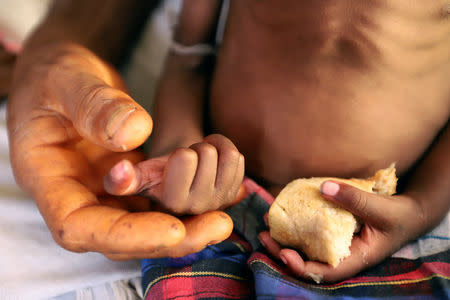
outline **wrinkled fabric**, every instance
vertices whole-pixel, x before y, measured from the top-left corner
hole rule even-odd
[[[182,258],[149,259],[142,261],[144,299],[197,299],[201,298],[230,299],[366,299],[382,298],[391,299],[450,299],[450,260],[449,215],[445,218],[439,226],[413,243],[407,245],[393,256],[382,263],[361,273],[350,279],[334,284],[315,284],[296,279],[288,275],[287,269],[269,257],[257,238],[257,234],[266,229],[263,217],[273,200],[270,194],[250,179],[245,179],[244,183],[247,195],[243,201],[227,211],[234,221],[235,231],[229,239],[219,244],[208,247],[202,251]]]
[[[76,291],[85,289],[119,281],[124,279],[128,280],[140,276],[140,260],[120,262],[111,261],[99,253],[74,253],[63,249],[55,243],[34,201],[17,186],[14,179],[10,163],[6,125],[6,105],[0,105],[0,299],[35,300],[44,299]]]

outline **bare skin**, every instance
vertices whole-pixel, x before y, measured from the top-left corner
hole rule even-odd
[[[327,265],[303,260],[296,251],[284,249],[275,243],[266,232],[259,236],[272,255],[282,259],[295,275],[308,279],[312,273],[321,276],[324,281],[336,281],[353,275],[363,269],[378,262],[406,243],[439,222],[448,210],[450,195],[446,186],[450,178],[448,128],[443,129],[448,120],[450,109],[450,56],[450,18],[445,12],[447,1],[386,1],[341,2],[334,4],[330,1],[285,1],[282,6],[272,1],[231,1],[229,23],[219,55],[212,86],[211,107],[211,119],[215,129],[231,139],[247,159],[247,173],[262,179],[275,195],[280,188],[292,179],[313,176],[365,177],[395,160],[400,176],[409,169],[422,157],[441,128],[445,132],[413,175],[402,194],[389,198],[373,196],[343,185],[335,186],[323,185],[322,192],[326,198],[344,207],[365,220],[365,225],[360,235],[353,242],[351,256],[334,269]]]
[[[423,1],[300,1],[296,0],[270,1],[243,0],[231,2],[224,39],[219,50],[210,88],[208,115],[214,131],[228,137],[245,156],[247,174],[258,179],[274,194],[292,179],[312,176],[365,177],[395,161],[401,177],[408,171],[413,172],[401,194],[391,197],[374,196],[345,185],[328,182],[322,186],[323,197],[349,210],[365,222],[360,235],[353,240],[352,254],[336,268],[302,258],[295,250],[281,248],[266,232],[260,233],[260,239],[274,257],[281,259],[295,275],[307,279],[313,274],[328,282],[341,280],[383,260],[403,245],[436,225],[446,214],[450,206],[448,184],[450,180],[450,135],[447,123],[450,111],[450,18],[447,12],[448,4],[445,0]],[[172,53],[168,59],[157,100],[155,119],[156,126],[153,141],[153,154],[166,153],[179,146],[185,147],[204,139],[202,118],[208,75],[200,66],[205,62],[198,56],[182,56]],[[219,1],[185,1],[175,39],[186,46],[211,41],[218,14]],[[204,203],[214,203],[206,197]]]
[[[149,197],[165,209],[177,214],[199,214],[210,210],[221,209],[233,204],[241,197],[239,192],[244,174],[244,157],[227,137],[219,134],[213,134],[205,137],[202,130],[202,100],[205,95],[206,77],[202,57],[182,57],[170,54],[166,63],[165,74],[160,83],[155,110],[155,132],[151,140],[150,159],[134,166],[125,161],[118,163],[105,178],[105,190],[114,195],[132,195],[137,193]],[[180,39],[207,39],[213,30],[219,2],[208,2],[189,2],[188,11],[183,12],[177,33]],[[155,172],[155,167],[162,160],[167,161],[159,173]],[[197,18],[197,14],[203,17]]]
[[[0,47],[0,97],[6,96],[9,92],[11,83],[13,67],[16,59],[16,55],[8,52],[5,49],[1,44]]]
[[[443,15],[442,10],[446,1],[428,1],[422,4],[406,5],[412,1],[362,1],[356,6],[353,1],[339,1],[339,5],[326,1],[315,1],[314,6],[308,1],[284,1],[282,6],[272,1],[232,1],[227,31],[220,50],[212,87],[211,106],[211,118],[215,129],[234,141],[247,160],[247,173],[263,178],[270,185],[283,185],[296,178],[314,176],[367,176],[395,161],[400,174],[406,171],[423,153],[447,120],[450,109],[448,79],[450,75],[450,18]]]
[[[152,1],[134,0],[130,1],[110,0],[97,1],[83,0],[79,1],[57,0],[54,4],[48,16],[26,43],[15,67],[13,81],[8,100],[8,132],[12,166],[17,183],[34,199],[56,242],[66,249],[77,252],[96,251],[112,259],[150,258],[185,255],[199,251],[209,244],[217,243],[230,236],[233,226],[231,219],[221,211],[210,211],[204,214],[181,219],[159,211],[142,197],[113,197],[103,189],[103,177],[112,166],[125,159],[136,164],[145,158],[143,153],[135,149],[147,139],[152,130],[152,119],[144,109],[127,94],[126,88],[120,76],[108,62],[117,62],[123,54],[139,17]],[[153,170],[160,175],[167,161],[161,160]],[[10,88],[6,81],[5,90]]]

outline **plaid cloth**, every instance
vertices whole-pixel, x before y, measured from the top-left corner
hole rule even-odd
[[[227,211],[234,221],[235,231],[228,240],[214,246],[210,246],[198,253],[181,258],[150,259],[142,261],[143,281],[143,288],[145,292],[145,299],[303,299],[372,299],[376,298],[397,299],[450,299],[450,245],[448,216],[437,230],[442,235],[437,235],[434,231],[404,248],[425,249],[425,255],[411,256],[411,250],[405,251],[410,254],[408,258],[402,257],[400,250],[395,257],[388,258],[382,263],[357,275],[353,278],[334,284],[316,284],[300,281],[287,275],[286,270],[269,257],[257,239],[257,234],[266,228],[263,218],[273,200],[272,196],[250,179],[244,179],[247,195],[243,201]],[[422,247],[425,239],[428,245]]]

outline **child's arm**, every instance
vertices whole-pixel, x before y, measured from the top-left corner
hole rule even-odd
[[[419,166],[409,182],[404,194],[416,200],[423,210],[421,215],[423,219],[422,223],[418,218],[417,223],[422,225],[422,234],[437,225],[443,219],[450,209],[450,127],[448,123],[428,155]]]
[[[345,259],[335,268],[329,265],[317,262],[303,260],[296,251],[289,249],[282,249],[270,236],[268,232],[261,233],[259,237],[270,253],[284,261],[289,268],[298,276],[308,279],[321,279],[327,282],[338,281],[350,277],[363,270],[382,261],[408,242],[436,226],[446,215],[450,207],[450,191],[449,187],[450,177],[450,130],[448,124],[430,152],[420,164],[417,169],[403,194],[391,197],[386,197],[364,192],[353,187],[341,183],[325,182],[322,186],[322,193],[325,198],[348,210],[362,219],[365,223],[359,235],[354,237],[351,248],[351,255]]]
[[[151,140],[150,159],[134,166],[127,162],[118,163],[109,173],[105,180],[105,188],[110,194],[121,195],[141,193],[157,201],[165,208],[177,214],[198,214],[211,210],[223,208],[233,203],[242,181],[244,173],[244,159],[232,142],[223,136],[215,134],[204,138],[203,131],[203,118],[208,74],[204,63],[211,57],[202,53],[189,53],[191,49],[184,51],[192,45],[206,45],[213,39],[221,1],[203,0],[185,0],[174,39],[177,46],[169,53],[157,95],[154,113],[154,132]]]
[[[208,74],[206,65],[213,55],[205,53],[191,54],[180,53],[173,47],[169,51],[165,65],[165,69],[159,85],[155,101],[154,111],[152,115],[155,122],[155,126],[151,141],[150,157],[158,156],[169,153],[176,147],[187,147],[194,143],[200,142],[203,138],[203,116],[204,102],[206,95],[207,80]],[[221,0],[185,0],[183,5],[173,42],[186,47],[197,45],[204,45],[213,48],[213,41]]]
[[[108,197],[101,188],[102,184],[101,175],[116,161],[127,158],[135,162],[144,159],[141,152],[131,150],[143,143],[151,132],[152,119],[124,90],[125,86],[118,73],[97,54],[111,62],[119,62],[139,20],[145,17],[143,12],[157,1],[124,0],[54,0],[48,15],[26,42],[14,68],[14,77],[7,103],[7,121],[11,164],[17,184],[34,200],[56,242],[65,249],[76,252],[94,251],[116,260],[187,255],[198,251],[212,241],[219,241],[230,235],[231,220],[225,213],[210,213],[182,221],[169,215],[151,211],[133,213],[136,208],[134,197]],[[208,224],[208,231],[204,230],[201,224]]]

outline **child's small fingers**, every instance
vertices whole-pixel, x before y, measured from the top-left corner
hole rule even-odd
[[[303,259],[299,254],[297,251],[290,249],[282,249],[279,254],[281,261],[293,272],[298,276],[303,277],[305,269],[305,263]]]
[[[190,214],[200,214],[208,210],[220,208],[221,203],[211,203],[211,201],[215,201],[214,196],[214,188],[217,171],[218,154],[216,148],[210,144],[205,142],[192,145],[190,148],[197,152],[198,162],[196,173],[190,189],[189,200],[191,204]]]
[[[280,259],[279,254],[282,248],[281,247],[277,242],[270,237],[270,233],[267,231],[263,231],[265,232],[261,232],[258,236],[259,240],[269,253],[272,256],[278,259]]]
[[[303,259],[297,251],[290,249],[283,249],[280,253],[280,257],[283,262],[289,269],[294,275],[302,278],[306,280],[311,280],[317,283],[320,283],[324,281],[324,275],[331,266],[322,263],[310,261],[304,261]]]
[[[235,205],[241,202],[246,196],[246,190],[244,185],[242,183],[239,187],[238,191],[234,199],[230,205]]]
[[[335,267],[328,264],[314,261],[305,261],[301,262],[299,259],[300,255],[296,251],[289,249],[285,249],[281,250],[280,255],[285,263],[295,275],[308,280],[313,280],[317,283],[322,282],[336,282],[355,275],[363,269],[371,265],[369,256],[370,256],[369,250],[366,244],[359,239],[354,239],[351,249],[351,255],[342,261]]]
[[[225,203],[222,204],[223,207],[227,207],[236,203],[236,198],[240,192],[241,190],[241,186],[243,181],[245,170],[245,164],[244,155],[240,154],[237,168],[234,180],[233,181],[231,188],[229,189],[228,196]]]
[[[161,203],[167,209],[176,214],[182,214],[188,211],[191,204],[189,201],[189,194],[197,170],[198,162],[198,156],[196,152],[189,148],[179,148],[170,155],[164,174],[163,190],[162,194]]]
[[[160,159],[150,159],[134,165],[128,160],[123,160],[114,165],[104,178],[104,187],[107,192],[113,195],[132,195],[147,191],[160,184],[162,180],[164,169],[166,164],[166,160]]]
[[[216,196],[221,203],[227,203],[229,191],[232,186],[238,170],[239,161],[241,155],[235,145],[227,138],[221,135],[217,134],[213,134],[205,138],[204,141],[212,145],[217,149],[218,155],[217,174],[215,182],[215,186]]]

